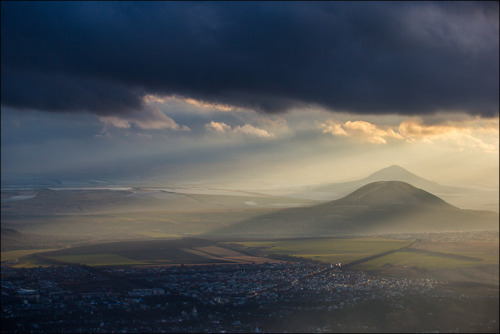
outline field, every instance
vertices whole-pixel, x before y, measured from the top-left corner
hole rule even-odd
[[[460,243],[448,242],[423,242],[412,246],[409,249],[391,254],[357,265],[358,269],[371,270],[379,268],[385,265],[412,266],[422,269],[428,269],[432,270],[442,268],[474,267],[479,264],[484,265],[491,265],[498,264],[499,259],[498,252],[498,244],[494,242],[464,242]]]
[[[489,285],[498,289],[499,283],[499,249],[498,240],[494,241],[433,242],[425,241],[414,245],[407,249],[355,265],[352,268],[389,276],[411,278],[423,277],[456,282],[472,282]]]
[[[1,252],[1,260],[2,262],[6,261],[10,261],[21,258],[26,257],[32,254],[36,254],[36,253],[52,251],[57,250],[55,249],[32,249],[28,250],[19,250],[13,251]]]
[[[176,265],[221,264],[235,264],[277,262],[276,260],[263,257],[247,255],[231,249],[226,248],[210,241],[198,239],[177,239],[172,240],[126,241],[122,242],[102,243],[91,245],[39,252],[41,250],[2,252],[2,258],[10,260],[17,259],[20,260],[12,264],[16,267],[27,267],[56,265],[72,263],[93,266],[129,265],[133,266],[154,265]]]
[[[334,263],[340,262],[345,264],[381,253],[402,248],[411,244],[411,241],[402,240],[375,238],[315,238],[313,239],[297,239],[269,241],[241,242],[235,242],[246,247],[256,248],[264,252],[272,254],[283,254],[307,258],[320,261]]]
[[[17,268],[25,268],[44,267],[48,267],[58,265],[59,263],[53,260],[46,259],[42,257],[37,256],[37,254],[32,254],[24,257],[20,257],[17,262],[18,263],[12,264],[12,267]]]
[[[61,255],[49,257],[58,261],[73,263],[78,263],[87,265],[92,266],[120,265],[138,265],[149,264],[145,262],[138,261],[115,254],[107,253],[97,253],[99,254],[76,255]]]
[[[473,266],[477,265],[477,260],[455,258],[451,256],[443,256],[432,254],[427,254],[410,249],[405,251],[400,251],[359,264],[354,266],[354,268],[365,270],[373,270],[381,268],[385,266],[399,266],[416,267],[422,269],[427,269],[431,270],[441,268],[473,267]]]
[[[75,247],[66,247],[55,250],[39,249],[2,252],[2,261],[8,261],[13,267],[29,267],[59,265],[71,263],[95,266],[105,266],[118,265],[122,266],[177,265],[237,264],[277,262],[276,255],[285,255],[331,263],[341,263],[343,268],[359,270],[382,276],[412,279],[417,278],[430,278],[449,281],[485,284],[491,287],[498,286],[499,270],[498,239],[494,240],[450,242],[428,240],[416,241],[369,237],[328,237],[323,238],[302,238],[259,241],[236,241],[226,240],[222,242],[191,238],[155,240],[108,242]]]
[[[243,241],[244,233],[224,234],[218,232],[240,226],[250,229],[257,228],[255,221],[267,229],[270,217],[281,218],[283,212],[301,213],[309,212],[307,208],[299,208],[289,211],[281,209],[288,206],[301,206],[314,203],[301,200],[248,193],[229,194],[225,191],[219,190],[213,193],[189,189],[177,193],[161,189],[131,188],[126,190],[59,190],[40,189],[30,193],[2,192],[2,261],[17,267],[47,266],[68,263],[76,263],[94,266],[123,265],[176,265],[258,263],[275,261],[266,256],[286,255],[330,263],[342,263],[343,267],[384,275],[408,278],[431,277],[448,280],[481,282],[498,285],[498,240],[457,242],[429,240],[415,241],[368,237],[323,237],[314,230],[310,220],[298,221],[298,226],[310,235],[321,236],[272,240],[272,234],[262,234],[260,240]],[[319,205],[313,216],[326,217],[331,213],[328,205]],[[282,219],[280,238],[289,233],[293,227],[288,219]],[[191,237],[219,239],[226,234],[226,243],[179,238]],[[28,196],[22,200],[8,200],[13,196]],[[240,248],[231,249],[231,243],[238,244]]]
[[[375,238],[305,238],[284,240],[237,242],[237,244],[254,249],[265,254],[283,254],[331,263],[341,262],[343,267],[347,266],[351,269],[367,271],[378,275],[402,278],[431,278],[459,282],[471,282],[499,287],[499,252],[498,240],[470,241],[437,241],[427,240],[416,242],[402,240]]]

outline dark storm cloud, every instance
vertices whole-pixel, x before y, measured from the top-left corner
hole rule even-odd
[[[298,2],[280,3],[258,2],[140,2],[1,2],[2,105],[53,111],[86,111],[102,114],[117,114],[141,108],[144,94],[175,94],[214,103],[230,104],[266,112],[280,112],[291,108],[314,104],[331,109],[362,113],[426,114],[441,110],[464,110],[469,113],[490,116],[498,114],[499,82],[498,3],[362,3],[342,2],[322,3]]]
[[[113,83],[103,80],[97,80],[82,76],[77,77],[60,72],[22,70],[6,67],[2,72],[2,103],[18,108],[33,108],[51,111],[89,111],[101,114],[113,114],[117,110],[123,112],[132,111],[141,108],[141,95],[130,88],[117,83]]]

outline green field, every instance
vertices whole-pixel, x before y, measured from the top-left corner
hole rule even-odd
[[[378,269],[386,265],[417,267],[420,269],[425,269],[430,270],[442,268],[472,267],[477,265],[479,261],[452,258],[452,257],[439,256],[413,252],[411,249],[407,251],[401,251],[355,265],[353,268],[363,270],[373,270]]]
[[[391,254],[362,263],[355,266],[356,269],[367,270],[373,270],[388,265],[407,267],[416,267],[420,269],[431,270],[453,268],[472,268],[481,265],[498,265],[499,261],[498,242],[484,241],[486,242],[426,242],[420,243],[408,249]]]
[[[21,251],[2,252],[2,261],[8,261],[18,259],[18,263],[11,265],[16,268],[24,268],[56,266],[66,263],[82,264],[92,266],[125,265],[139,265],[152,264],[148,262],[139,261],[114,254],[106,253],[79,255],[65,255],[47,256],[44,254],[51,250],[43,250],[43,253],[38,250],[25,250]]]
[[[369,271],[385,276],[405,278],[434,278],[439,280],[462,281],[498,285],[498,268],[499,262],[498,241],[472,241],[452,242],[422,241],[416,242],[401,240],[374,238],[311,238],[307,239],[297,239],[266,241],[236,242],[237,244],[259,250],[264,253],[289,255],[332,263],[340,262],[344,265],[357,261],[351,265],[351,269]],[[389,253],[384,252],[395,250]]]
[[[499,260],[498,241],[451,242],[422,241],[418,242],[383,238],[368,237],[310,238],[270,240],[262,241],[218,242],[207,240],[190,238],[163,240],[125,241],[93,244],[85,246],[63,248],[56,250],[39,249],[2,252],[2,261],[20,260],[10,264],[16,267],[29,267],[59,265],[66,263],[84,264],[92,266],[125,265],[175,265],[257,263],[279,261],[253,254],[286,255],[321,261],[328,263],[340,263],[344,266],[353,262],[352,269],[378,272],[383,275],[398,275],[402,277],[434,276],[443,279],[468,280],[482,282],[490,282],[496,280]],[[230,247],[236,243],[240,247]]]
[[[24,257],[19,258],[19,263],[14,265],[12,265],[12,267],[17,268],[23,268],[44,267],[48,267],[58,265],[58,263],[49,259],[47,259],[40,257],[36,256],[36,254],[32,254]]]
[[[91,266],[112,266],[117,265],[121,266],[156,265],[176,265],[183,264],[187,265],[210,264],[233,264],[277,262],[277,260],[240,253],[239,251],[226,248],[215,242],[201,239],[185,238],[181,239],[128,241],[99,243],[75,247],[69,247],[53,250],[29,250],[2,252],[2,259],[19,260],[9,264],[15,267],[29,267],[74,264],[83,264]]]
[[[406,246],[410,245],[412,241],[390,239],[374,238],[316,238],[312,239],[299,239],[287,240],[265,241],[243,242],[234,242],[247,247],[257,248],[264,252],[272,254],[282,254],[313,259],[325,262],[334,263],[347,263],[391,250],[399,249]]]
[[[124,257],[119,255],[107,253],[97,253],[99,254],[76,255],[64,255],[52,256],[53,259],[60,261],[75,263],[83,264],[91,266],[98,266],[121,265],[141,265],[150,264],[147,262],[139,261]]]
[[[31,249],[29,250],[19,250],[13,251],[1,252],[1,261],[10,261],[16,259],[22,258],[32,254],[57,250],[58,249]]]

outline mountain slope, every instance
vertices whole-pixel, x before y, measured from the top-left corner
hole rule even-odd
[[[335,205],[370,206],[399,205],[418,205],[424,207],[439,207],[451,209],[457,209],[435,195],[420,189],[419,189],[407,183],[396,181],[380,181],[367,184],[348,195],[336,201],[329,203],[334,203]]]
[[[394,181],[379,181],[364,186],[341,199],[309,207],[293,208],[265,215],[258,218],[243,222],[212,233],[218,235],[265,236],[274,237],[281,236],[310,236],[404,232],[425,232],[494,229],[498,229],[498,214],[460,209],[453,206],[434,195],[404,182]]]
[[[362,179],[350,182],[336,183],[331,183],[320,185],[312,185],[298,189],[292,194],[286,194],[290,197],[320,200],[331,200],[340,198],[371,182],[384,181],[399,181],[408,183],[429,192],[433,193],[456,206],[469,209],[482,210],[499,211],[499,194],[497,188],[473,188],[445,186],[418,176],[397,165],[393,165],[380,170]]]

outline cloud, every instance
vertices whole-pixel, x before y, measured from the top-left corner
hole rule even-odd
[[[232,111],[236,109],[238,109],[237,108],[227,105],[218,104],[212,103],[208,103],[201,101],[196,100],[191,98],[188,98],[184,100],[190,104],[203,108],[215,109],[223,111]]]
[[[231,126],[227,125],[226,123],[220,122],[211,121],[211,122],[205,125],[205,128],[210,131],[222,132],[222,133],[233,130],[232,129]]]
[[[274,136],[273,134],[268,132],[268,131],[263,129],[257,128],[249,124],[244,124],[246,125],[234,127],[234,132],[237,133],[241,133],[247,135],[254,136],[267,139],[268,138],[273,138]]]
[[[163,113],[156,107],[154,107],[141,112],[131,113],[126,115],[114,116],[116,115],[106,116],[99,116],[99,120],[106,125],[112,126],[117,128],[126,129],[130,129],[132,125],[134,125],[143,130],[162,130],[166,129],[175,130],[190,131],[189,127],[177,124],[174,120]]]
[[[328,119],[327,122],[320,124],[320,127],[324,133],[330,133],[337,136],[354,137],[362,141],[379,144],[386,144],[387,142],[385,138],[389,137],[390,138],[402,139],[403,137],[390,128],[386,129],[382,129],[371,123],[364,121],[348,121],[343,124]]]
[[[473,124],[481,122],[467,121],[460,123],[430,125],[426,125],[419,121],[405,121],[400,124],[398,130],[401,135],[408,141],[422,141],[430,143],[451,143],[462,149],[466,147],[476,148],[486,152],[494,153],[498,153],[498,140],[499,136],[498,125],[498,118],[490,120],[487,124]]]
[[[242,134],[255,137],[266,139],[274,138],[275,135],[267,131],[267,130],[255,127],[249,124],[245,124],[242,126],[236,126],[233,128],[229,125],[223,122],[218,122],[212,121],[204,126],[208,131],[212,131],[224,133],[229,132],[238,134]]]
[[[349,121],[342,123],[331,120],[318,124],[319,129],[324,133],[328,133],[335,136],[352,137],[362,142],[378,144],[388,144],[386,138],[392,138],[396,140],[403,140],[407,142],[423,142],[431,144],[453,145],[462,149],[466,147],[479,149],[483,151],[493,153],[498,152],[498,139],[499,135],[498,126],[498,118],[494,119],[486,120],[477,119],[467,120],[460,122],[451,122],[448,124],[435,124],[429,125],[424,123],[418,119],[407,120],[402,122],[396,127],[388,127],[382,128],[372,123],[364,121]]]
[[[499,131],[498,129],[499,121],[498,117],[486,120],[476,119],[466,119],[462,121],[448,122],[440,124],[426,124],[419,120],[409,120],[401,122],[398,129],[400,134],[407,138],[419,138],[439,136],[445,133],[490,133],[498,135]]]
[[[418,115],[458,111],[490,117],[498,115],[499,83],[498,2],[414,2],[369,4],[352,2],[292,2],[286,5],[267,2],[238,3],[214,2],[62,2],[6,2],[1,3],[1,84],[2,105],[16,108],[63,112],[89,112],[108,117],[120,116],[146,110],[146,96],[179,97],[194,105],[222,110],[249,109],[271,113],[318,105],[329,110],[365,114],[385,114]]]
[[[183,104],[189,104],[197,107],[201,110],[211,110],[228,112],[229,111],[242,111],[235,106],[212,103],[185,97],[172,95],[167,96],[163,96],[151,94],[143,96],[143,102],[147,104],[155,103],[158,104],[168,104],[168,102],[172,101]]]

